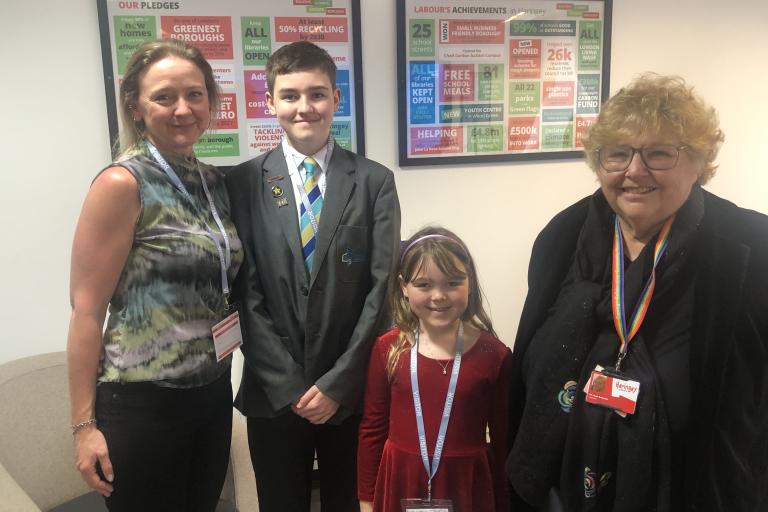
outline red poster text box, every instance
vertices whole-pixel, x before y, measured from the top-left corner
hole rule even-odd
[[[541,77],[541,39],[514,39],[510,41],[509,56],[509,79],[536,79]]]
[[[535,116],[529,117],[512,117],[508,118],[508,151],[519,151],[535,149],[539,149],[540,133],[540,124],[539,117]]]
[[[161,28],[163,37],[179,39],[199,48],[208,60],[225,60],[233,58],[233,48],[231,28],[231,20],[229,16],[161,16]]]
[[[480,20],[482,19],[468,20],[451,19],[449,20],[440,20],[439,23],[440,30],[439,35],[439,42],[442,44],[503,44],[505,39],[504,20]]]
[[[222,93],[220,96],[220,103],[219,108],[216,114],[214,129],[221,130],[233,130],[238,128],[237,114],[236,93]]]
[[[281,126],[265,125],[263,126],[249,126],[248,139],[249,137],[249,147],[252,149],[251,154],[255,154],[267,152],[277,146],[280,143],[283,133]]]
[[[583,18],[588,19],[599,19],[600,17],[600,13],[598,12],[585,11],[582,15]]]
[[[586,132],[591,125],[597,120],[597,116],[576,116],[575,147],[579,148],[583,148],[583,137]]]
[[[475,69],[473,64],[445,64],[440,66],[440,101],[473,101],[475,94]]]
[[[572,82],[548,81],[543,82],[542,99],[542,106],[574,106],[574,83]]]
[[[250,119],[257,118],[269,118],[273,117],[268,108],[266,97],[267,88],[266,71],[244,71],[244,83],[246,107],[246,118]]]
[[[463,150],[463,127],[420,127],[410,129],[411,145],[410,155],[417,155],[442,154],[449,153],[461,153]]]
[[[276,42],[312,41],[337,42],[348,42],[348,18],[310,17],[275,17],[274,21]]]
[[[573,3],[557,3],[556,8],[556,9],[561,10],[569,10],[573,9],[574,5]]]
[[[313,4],[313,0],[293,0],[293,5],[311,5]]]

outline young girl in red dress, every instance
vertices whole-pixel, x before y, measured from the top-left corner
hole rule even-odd
[[[376,340],[370,359],[358,450],[358,494],[362,511],[397,512],[441,509],[456,512],[503,512],[509,509],[504,463],[507,452],[507,401],[511,352],[508,347],[494,336],[490,320],[482,305],[482,296],[473,260],[463,242],[454,234],[442,228],[424,228],[406,242],[402,251],[397,279],[391,290],[391,303],[396,327]]]

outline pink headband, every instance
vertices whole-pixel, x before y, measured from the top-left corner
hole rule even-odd
[[[409,244],[402,250],[400,260],[401,265],[407,252],[411,249],[418,243],[424,240],[429,239],[441,239],[450,241],[454,243],[459,246],[466,256],[467,252],[463,244],[457,240],[447,236],[440,234],[429,234],[420,237],[416,239]]]

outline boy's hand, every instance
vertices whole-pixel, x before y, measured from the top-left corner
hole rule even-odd
[[[338,403],[322,393],[316,385],[312,385],[304,394],[292,408],[293,412],[314,424],[322,424],[326,422],[335,414],[339,407]]]

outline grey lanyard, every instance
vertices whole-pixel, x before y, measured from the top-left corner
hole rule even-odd
[[[230,241],[216,207],[201,170],[198,165],[196,167],[201,179],[202,185],[211,210],[212,215],[221,234],[224,244],[224,249],[221,244],[207,223],[205,223],[206,230],[208,235],[213,241],[218,253],[220,263],[222,284],[222,288],[225,299],[228,301],[230,291],[227,274],[227,269],[231,264]],[[197,208],[197,204],[176,173],[163,157],[154,145],[150,142],[146,141],[147,148],[154,159],[160,166],[180,193],[184,196],[193,207]]]

